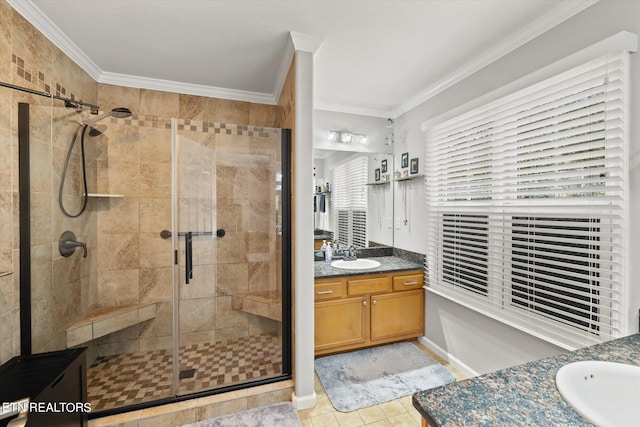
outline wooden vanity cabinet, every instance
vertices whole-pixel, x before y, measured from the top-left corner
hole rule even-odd
[[[419,270],[383,274],[348,276],[336,278],[316,279],[314,288],[315,298],[315,354],[319,355],[357,349],[385,343],[415,338],[424,335],[424,308],[423,273]]]

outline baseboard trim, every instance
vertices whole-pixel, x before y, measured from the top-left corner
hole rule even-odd
[[[432,351],[437,355],[449,363],[456,369],[467,377],[474,377],[480,374],[474,370],[470,367],[428,338],[426,336],[422,336],[418,338],[419,342],[428,348]]]
[[[292,402],[294,406],[298,411],[308,409],[314,408],[317,403],[317,395],[314,391],[312,394],[303,396],[297,396],[294,391],[292,394]]]

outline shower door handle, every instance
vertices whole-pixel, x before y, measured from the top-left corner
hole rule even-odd
[[[185,278],[185,284],[189,284],[189,280],[193,278],[193,257],[192,240],[193,240],[192,236],[192,232],[185,232],[185,273],[186,271]]]

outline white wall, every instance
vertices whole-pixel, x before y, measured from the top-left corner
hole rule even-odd
[[[399,161],[400,153],[409,152],[412,158],[416,154],[424,161],[424,137],[420,129],[422,123],[550,64],[623,30],[640,34],[640,1],[620,1],[602,0],[551,30],[396,119],[396,142],[393,153]],[[483,373],[559,353],[561,349],[476,313],[435,295],[427,292],[426,311],[426,341],[472,371]],[[630,278],[640,277],[640,226],[633,220],[640,217],[640,53],[631,55],[631,81],[632,93],[630,97],[631,121],[630,137],[631,201],[630,256],[629,261],[631,265]],[[410,207],[410,225],[395,231],[395,247],[425,253],[425,242],[415,237],[426,235],[421,227],[424,208],[424,188],[422,183],[415,183],[404,199],[396,188],[395,207],[397,216],[405,208],[401,205],[406,201]],[[628,316],[631,333],[638,330],[638,309],[640,305],[640,286],[631,280]]]

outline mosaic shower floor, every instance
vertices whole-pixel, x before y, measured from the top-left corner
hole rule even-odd
[[[259,335],[229,340],[198,344],[180,348],[180,369],[179,392],[186,393],[209,389],[278,375],[282,373],[281,343],[279,338],[269,335]],[[97,359],[88,370],[88,400],[92,406],[92,411],[96,411],[134,404],[171,396],[172,364],[172,355],[170,350],[159,350],[150,352],[131,353]]]

